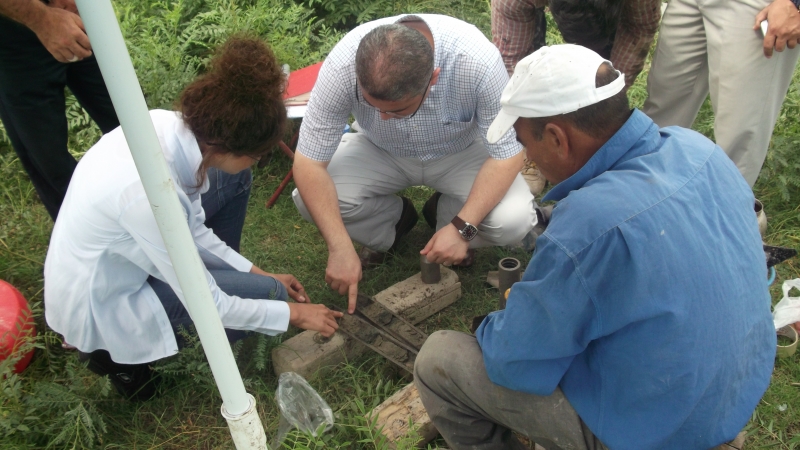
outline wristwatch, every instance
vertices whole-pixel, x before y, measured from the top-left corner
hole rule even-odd
[[[451,222],[456,228],[461,235],[464,240],[470,241],[475,238],[479,230],[473,225],[465,221],[456,215]]]

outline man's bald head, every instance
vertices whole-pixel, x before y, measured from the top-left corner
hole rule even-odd
[[[434,53],[430,43],[424,35],[418,31],[400,24],[378,26],[362,38],[356,54],[356,73],[359,84],[370,96],[382,101],[398,101],[423,93],[427,87],[434,69]]]

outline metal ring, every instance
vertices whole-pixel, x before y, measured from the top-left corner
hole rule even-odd
[[[73,58],[67,61],[71,63],[78,61],[79,59],[80,58],[76,55],[73,55]]]

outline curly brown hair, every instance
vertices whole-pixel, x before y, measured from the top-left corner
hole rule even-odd
[[[232,37],[219,47],[210,62],[208,72],[198,77],[183,90],[176,108],[182,113],[184,121],[198,141],[232,155],[258,157],[269,153],[282,137],[286,120],[286,111],[282,97],[285,81],[285,76],[272,50],[258,38],[240,35]],[[208,154],[203,154],[203,163],[198,174],[198,181],[204,181]]]

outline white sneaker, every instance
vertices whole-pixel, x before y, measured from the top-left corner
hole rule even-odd
[[[763,239],[767,230],[767,217],[764,211],[763,205],[760,201],[756,199],[755,202],[754,208],[757,218],[759,231],[761,235],[762,239]]]

